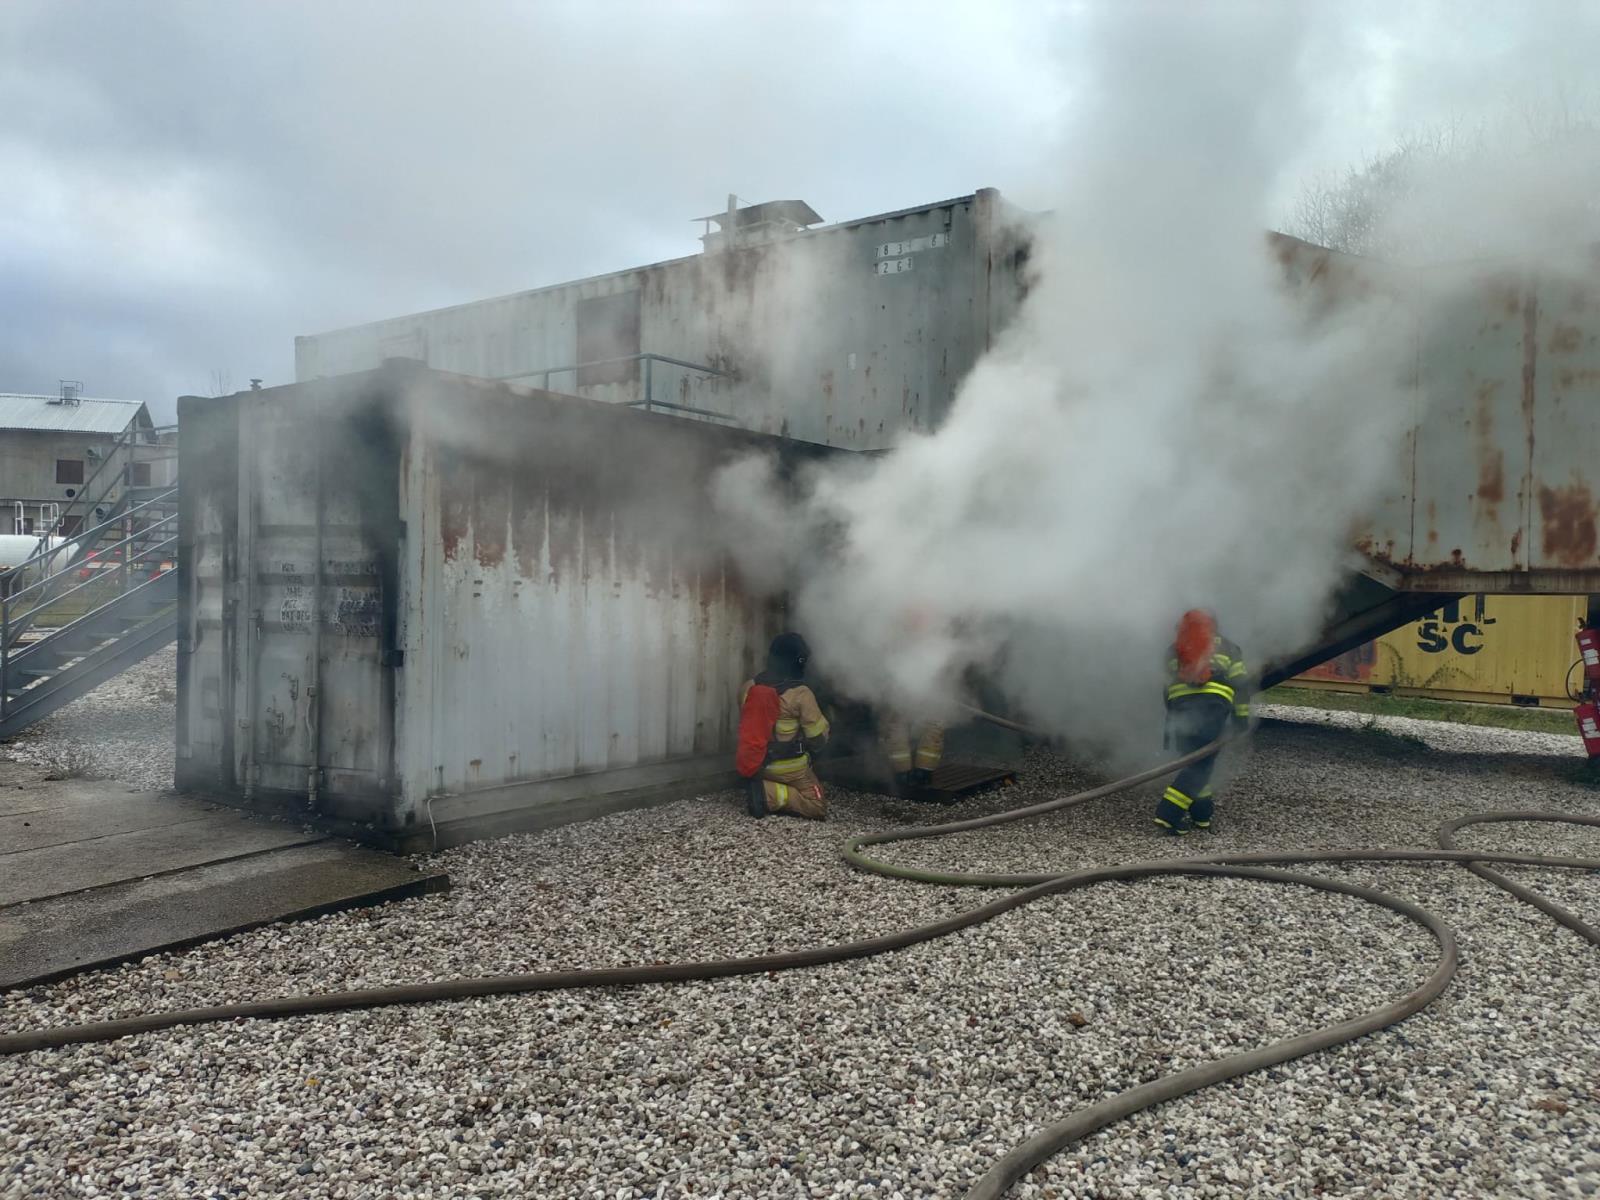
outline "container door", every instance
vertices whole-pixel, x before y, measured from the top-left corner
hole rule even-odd
[[[231,789],[241,780],[235,774],[233,700],[238,622],[234,603],[236,571],[238,444],[235,406],[223,403],[196,405],[180,401],[183,440],[179,448],[184,484],[179,497],[179,604],[177,696],[176,775],[179,788],[201,790],[216,787]]]
[[[380,443],[368,442],[345,418],[309,418],[304,411],[253,404],[241,417],[241,447],[250,467],[248,511],[241,511],[241,532],[254,570],[251,605],[258,618],[246,649],[252,668],[240,673],[240,713],[249,713],[255,741],[236,748],[243,757],[254,753],[258,787],[271,791],[306,792],[313,763],[320,767],[318,790],[336,810],[338,797],[385,792],[391,773],[392,692],[385,665],[386,595],[383,547],[395,537],[393,466]]]

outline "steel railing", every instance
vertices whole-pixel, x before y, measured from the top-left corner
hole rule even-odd
[[[0,724],[12,716],[18,699],[26,703],[34,683],[15,689],[14,682],[22,675],[33,675],[36,681],[55,679],[74,661],[94,655],[107,640],[119,645],[123,637],[161,618],[161,607],[140,614],[127,629],[109,630],[100,624],[104,618],[115,615],[125,601],[175,573],[175,565],[156,571],[129,588],[125,569],[116,595],[98,604],[39,639],[18,647],[9,640],[0,649]],[[59,647],[87,630],[94,630],[90,640],[79,649],[59,652]],[[9,636],[10,607],[8,598],[0,603],[0,626]],[[178,538],[175,534],[150,548],[151,553],[171,549],[175,556]],[[46,664],[57,651],[64,656],[52,669],[39,670],[36,664]],[[74,592],[90,588],[102,581],[90,579],[59,598],[63,599]]]
[[[153,450],[165,451],[173,449],[159,439],[177,432],[177,425],[146,427],[130,425],[118,438],[85,483],[79,486],[77,495],[66,502],[56,519],[57,529],[64,527],[74,516],[78,516],[81,525],[86,525],[90,514],[105,502],[120,485],[124,492],[135,485],[131,481],[131,469],[135,461],[132,452],[142,440]],[[9,590],[9,585],[26,571],[37,568],[43,560],[59,553],[61,547],[49,547],[51,532],[41,534],[39,545],[30,557],[9,570],[0,573],[0,592]],[[97,494],[94,488],[103,476],[105,480]],[[80,532],[65,536],[81,540]],[[164,460],[172,455],[163,453],[158,456]],[[155,461],[155,456],[138,461]]]
[[[5,574],[5,594],[0,600],[0,651],[7,654],[43,613],[89,587],[103,583],[108,574],[117,581],[119,593],[127,591],[128,572],[135,561],[149,559],[156,550],[175,543],[178,514],[175,510],[127,532],[116,540],[103,544],[100,539],[109,531],[115,533],[147,511],[169,508],[176,499],[176,487],[122,511],[82,533],[72,547],[57,547],[52,554],[65,557],[65,564],[27,584],[9,586],[21,580],[20,568]],[[99,562],[115,562],[114,566],[88,568],[94,572],[81,582],[61,591],[64,582],[82,573],[91,557]],[[113,559],[104,557],[120,551]]]
[[[578,372],[587,369],[633,362],[642,362],[644,395],[640,400],[626,402],[623,407],[641,407],[648,411],[659,409],[713,418],[739,424],[738,419],[730,414],[653,398],[654,363],[660,363],[718,377],[732,378],[732,372],[668,356],[646,352],[492,377],[501,380],[541,379],[541,388],[548,390],[551,376]]]

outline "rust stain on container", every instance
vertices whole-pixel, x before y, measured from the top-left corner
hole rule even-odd
[[[512,486],[512,535],[517,568],[520,577],[532,581],[537,579],[538,561],[544,540],[546,524],[545,516],[546,510],[542,489],[532,488],[525,478],[515,477]]]
[[[1592,387],[1600,383],[1600,369],[1592,368],[1573,368],[1563,367],[1557,374],[1558,385],[1561,389],[1570,391],[1580,386],[1587,386]]]
[[[1476,419],[1474,431],[1477,444],[1478,464],[1477,498],[1482,503],[1491,507],[1499,504],[1504,498],[1504,452],[1497,445],[1494,436],[1494,398],[1501,384],[1500,380],[1486,380],[1476,390]]]
[[[1565,565],[1573,566],[1586,565],[1596,557],[1597,533],[1594,500],[1589,488],[1580,482],[1562,488],[1540,487],[1538,496],[1542,526],[1542,550],[1545,555]]]
[[[505,559],[510,511],[510,481],[503,476],[496,478],[491,477],[480,481],[483,485],[476,490],[473,509],[474,556],[481,567],[498,566]]]
[[[1427,505],[1427,526],[1426,537],[1430,545],[1438,543],[1439,538],[1437,527],[1437,506],[1435,501],[1430,500]]]
[[[1504,498],[1504,453],[1498,449],[1488,450],[1486,447],[1479,464],[1478,489],[1477,493],[1479,501],[1489,506],[1498,505]]]
[[[1569,325],[1557,325],[1551,335],[1548,348],[1551,353],[1575,353],[1581,346],[1582,338],[1581,331],[1577,327]]]
[[[1536,296],[1530,291],[1524,299],[1523,308],[1524,333],[1523,340],[1522,396],[1521,401],[1527,455],[1525,481],[1522,494],[1525,503],[1531,483],[1535,452],[1536,363],[1537,355],[1537,322],[1538,312]]]
[[[1355,543],[1356,548],[1361,552],[1380,562],[1391,563],[1395,560],[1395,544],[1392,539],[1386,540],[1381,546],[1372,539],[1370,535],[1363,535]]]
[[[466,474],[464,463],[441,455],[439,466],[441,475],[440,494],[440,535],[446,561],[454,560],[459,556],[461,543],[470,531],[472,500],[471,476]]]

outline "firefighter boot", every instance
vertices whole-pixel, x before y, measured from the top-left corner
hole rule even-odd
[[[1200,791],[1193,801],[1189,811],[1190,820],[1193,828],[1200,831],[1207,831],[1211,829],[1214,805],[1212,789],[1208,786]]]
[[[759,778],[747,781],[747,810],[750,816],[757,818],[764,818],[768,813],[764,782]]]
[[[1186,834],[1189,830],[1191,799],[1178,789],[1169,786],[1158,804],[1154,819],[1155,824],[1166,832],[1175,836]]]

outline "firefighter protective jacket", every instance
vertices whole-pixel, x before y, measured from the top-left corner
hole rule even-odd
[[[1245,720],[1249,719],[1251,687],[1248,670],[1240,646],[1228,639],[1217,635],[1213,648],[1210,679],[1202,683],[1185,682],[1180,676],[1177,646],[1168,647],[1166,702],[1169,709],[1176,703],[1195,703],[1194,697],[1212,698],[1212,702],[1227,705],[1236,719]]]
[[[823,741],[829,733],[829,724],[810,688],[800,682],[771,680],[764,674],[746,682],[740,690],[739,699],[742,711],[754,686],[759,683],[776,689],[778,701],[764,756],[763,772],[771,777],[808,769],[811,761],[807,743]]]

